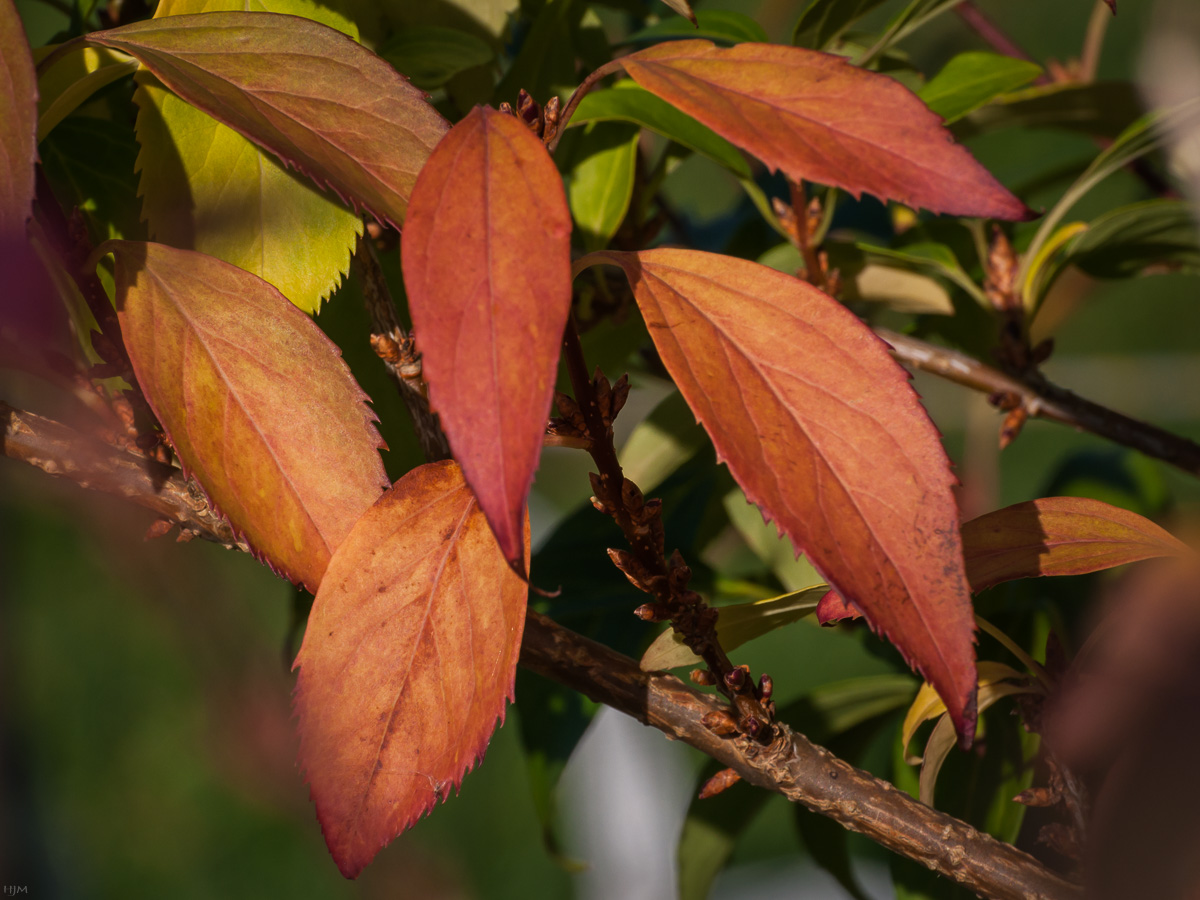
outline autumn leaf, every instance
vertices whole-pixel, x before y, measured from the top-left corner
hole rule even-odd
[[[1031,577],[1084,574],[1155,557],[1188,555],[1188,547],[1145,517],[1097,500],[1073,497],[1052,497],[1021,503],[980,516],[963,524],[962,532],[966,567],[972,590],[977,592],[1005,581]]]
[[[147,20],[88,35],[89,42],[115,48],[135,57],[177,95],[334,191],[344,200],[362,206],[378,218],[400,226],[418,170],[449,126],[424,97],[387,63],[333,28],[299,17],[254,12],[218,12]]]
[[[402,477],[362,518],[334,556],[313,605],[304,641],[295,664],[299,671],[294,700],[301,742],[300,757],[329,849],[344,876],[354,878],[385,844],[446,798],[480,759],[513,691],[528,586],[510,570],[456,463],[448,461],[424,465]],[[523,536],[525,567],[529,559],[528,530]]]
[[[97,250],[115,255],[116,300],[121,330],[138,381],[185,468],[202,484],[210,499],[269,565],[315,592],[333,552],[388,483],[377,448],[382,446],[362,391],[354,381],[337,348],[311,320],[266,282],[236,267],[202,254],[153,243],[109,241]]]
[[[402,239],[403,272],[415,331],[420,335],[423,369],[432,402],[453,450],[507,559],[516,564],[521,558],[523,518],[551,404],[560,346],[571,297],[570,248],[571,221],[560,176],[541,142],[516,118],[480,106],[457,124],[433,153],[417,181]]]
[[[169,92],[154,77],[142,71],[134,99],[138,105],[137,132],[141,150],[138,160],[143,213],[155,241],[216,256],[265,279],[306,312],[318,311],[322,299],[339,285],[363,225],[360,217],[232,129]],[[154,18],[218,11],[260,11],[305,16],[357,38],[357,30],[347,18],[310,0],[174,0],[159,3]]]
[[[0,123],[0,158],[4,167],[0,174],[0,238],[16,239],[23,236],[25,224],[30,215],[34,193],[34,168],[37,157],[36,140],[37,114],[37,81],[32,57],[21,19],[12,0],[0,0]]]
[[[963,524],[962,531],[965,568],[972,591],[976,593],[1003,582],[1030,577],[1086,574],[1150,558],[1189,555],[1189,548],[1156,524],[1134,513],[1094,499],[1071,497],[1052,497],[1021,503],[980,516]],[[858,616],[858,612],[832,591],[819,601],[816,616],[822,624]]]
[[[1019,220],[1031,217],[1029,210],[952,138],[939,119],[909,90],[887,76],[853,66],[841,56],[800,48],[750,42],[723,49],[704,39],[664,43],[621,58],[619,64],[640,85],[794,180],[808,180],[842,188],[857,197],[863,192],[941,213]]]
[[[890,357],[884,344],[845,307],[805,283],[755,263],[696,251],[659,249],[637,253],[600,252],[584,258],[576,267],[605,262],[623,267],[662,360],[748,498],[793,541],[831,585],[861,608],[875,629],[886,635],[945,700],[961,737],[968,741],[974,732],[976,681],[973,642],[973,616],[962,560],[957,511],[951,489],[954,479],[937,433],[910,386],[905,372]]]
[[[663,0],[664,3],[678,14],[685,17],[695,26],[697,22],[696,16],[687,0]]]

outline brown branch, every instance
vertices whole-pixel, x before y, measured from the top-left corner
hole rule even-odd
[[[1038,376],[1019,379],[993,368],[966,354],[884,329],[876,329],[876,333],[892,347],[893,356],[903,363],[997,398],[1014,398],[1030,417],[1038,417],[1086,431],[1170,464],[1194,476],[1200,476],[1200,444],[1147,423],[1122,414],[1081,397]]]
[[[563,354],[575,394],[575,406],[563,411],[578,417],[588,440],[588,450],[600,473],[592,481],[597,509],[613,517],[623,533],[633,553],[610,550],[609,555],[634,586],[652,595],[655,601],[638,608],[637,615],[648,621],[668,621],[690,649],[707,664],[713,682],[730,699],[737,718],[724,711],[714,713],[710,725],[721,731],[737,730],[766,743],[772,736],[773,705],[770,699],[770,679],[765,677],[756,685],[749,676],[748,667],[734,667],[722,647],[716,631],[718,614],[699,594],[686,588],[691,574],[678,551],[666,560],[660,500],[645,500],[634,482],[626,479],[616,453],[611,422],[614,413],[607,381],[601,373],[590,379],[574,317],[569,318],[564,335]]]
[[[636,662],[529,611],[520,662],[526,668],[580,692],[688,744],[735,770],[746,782],[776,792],[931,869],[982,896],[1002,900],[1064,900],[1081,896],[1079,891],[1026,854],[916,800],[887,783],[843,761],[782,725],[777,725],[775,739],[766,748],[743,737],[719,737],[707,728],[703,721],[722,706],[716,695],[698,693],[670,675],[642,673]]]
[[[851,766],[782,725],[775,726],[772,742],[766,747],[743,736],[719,737],[705,723],[706,717],[723,712],[724,704],[716,695],[697,692],[671,676],[642,672],[635,661],[561,627],[532,610],[527,615],[520,664],[679,739],[733,768],[745,781],[779,793],[938,872],[985,897],[1067,900],[1078,896],[1074,888],[1022,852],[982,834],[965,823],[923,805],[888,784]],[[216,516],[180,470],[90,439],[61,424],[0,404],[3,454],[76,482],[80,486],[116,495],[146,507],[205,538],[243,550],[226,521]]]

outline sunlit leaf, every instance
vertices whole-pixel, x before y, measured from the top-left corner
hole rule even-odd
[[[901,729],[901,745],[904,749],[906,762],[913,766],[922,762],[921,756],[910,754],[910,744],[921,724],[946,714],[946,707],[932,686],[925,682],[920,688],[907,713]],[[1005,664],[988,660],[982,660],[977,663],[978,683],[981,688],[1004,681],[1024,682],[1028,679],[1020,672]]]
[[[1008,580],[1041,576],[1085,574],[1149,558],[1188,555],[1188,547],[1154,523],[1138,515],[1096,500],[1072,497],[1052,497],[1021,503],[976,518],[963,524],[963,544],[967,573],[974,592]]]
[[[416,88],[384,61],[336,30],[303,18],[255,12],[220,12],[146,20],[89,35],[87,40],[134,55],[173,92],[297,168],[384,221],[400,226],[418,171],[448,126]]]
[[[1042,70],[1037,64],[1028,61],[993,53],[974,51],[960,54],[949,61],[940,72],[917,92],[919,97],[948,124],[981,107],[1000,95],[1020,87],[1038,77]]]
[[[1009,219],[1026,219],[1029,210],[988,173],[965,149],[954,144],[938,119],[912,93],[888,77],[855,67],[841,57],[799,48],[765,44],[744,44],[721,49],[706,41],[679,41],[662,44],[622,58],[620,62],[635,81],[793,179],[804,179],[842,188],[857,196],[863,192],[938,212]]]
[[[0,158],[4,166],[0,173],[0,240],[17,240],[23,236],[25,222],[30,216],[34,191],[35,162],[37,158],[37,81],[32,57],[21,19],[12,0],[0,0],[0,124]]]
[[[143,212],[154,240],[185,249],[193,249],[232,263],[267,280],[304,311],[315,312],[341,280],[363,223],[357,215],[238,133],[170,93],[154,77],[139,74],[137,134],[142,149],[138,161]],[[160,4],[155,17],[242,10],[302,15],[357,37],[353,24],[338,14],[309,0],[175,0]]]
[[[506,556],[514,564],[520,561],[522,522],[552,400],[561,340],[571,298],[570,253],[571,221],[559,174],[541,141],[516,118],[479,106],[457,125],[435,151],[418,179],[402,244],[404,278],[415,330],[420,334],[423,365],[432,401],[454,452]]]
[[[495,58],[492,49],[482,38],[455,29],[433,26],[419,26],[401,30],[391,37],[379,50],[380,55],[411,80],[414,85],[423,90],[432,90],[443,86],[455,75],[472,68],[490,63]]]
[[[301,743],[300,755],[327,844],[343,875],[354,878],[383,846],[449,795],[481,758],[512,694],[525,613],[527,586],[508,566],[456,463],[427,463],[407,474],[368,510],[335,554],[315,600],[295,667],[299,670],[294,700]],[[523,539],[528,562],[528,532]]]
[[[919,800],[927,805],[934,806],[934,794],[938,777],[943,764],[955,744],[955,730],[948,714],[942,718],[935,726],[928,740],[923,757],[919,783]],[[1006,681],[1002,681],[979,686],[979,710],[981,714],[999,700],[1012,695],[1031,693],[1030,687]]]
[[[621,224],[628,212],[633,190],[640,129],[628,124],[598,124],[589,127],[582,144],[582,152],[586,155],[571,170],[567,193],[571,212],[583,238],[586,249],[593,250],[606,246]]]
[[[952,474],[936,431],[885,345],[845,307],[803,282],[748,261],[686,250],[655,250],[638,253],[600,252],[576,265],[611,263],[624,269],[663,362],[747,496],[804,553],[827,581],[862,609],[875,628],[892,640],[916,669],[937,686],[965,737],[973,733],[975,680],[972,608],[964,574]]]
[[[721,607],[719,611],[717,633],[723,648],[728,651],[779,628],[797,621],[813,613],[819,599],[828,592],[828,585],[819,585],[814,587],[750,603]],[[691,651],[673,628],[667,628],[650,646],[641,658],[640,665],[643,671],[654,671],[701,664],[702,660]]]
[[[81,45],[52,64],[38,79],[39,99],[38,140],[42,141],[54,128],[98,90],[132,73],[137,68],[137,61],[126,54],[106,48],[87,47]]]
[[[654,42],[675,38],[703,39],[730,44],[745,42],[766,42],[768,37],[762,27],[753,18],[734,10],[699,10],[692,19],[682,18],[669,18],[639,30],[625,39],[629,43]]]
[[[312,321],[267,283],[236,267],[204,255],[151,243],[110,241],[99,249],[116,257],[116,301],[122,334],[138,381],[183,464],[205,489],[211,501],[272,567],[315,592],[333,552],[388,483],[377,448],[380,442],[362,391],[352,379],[336,348]]]

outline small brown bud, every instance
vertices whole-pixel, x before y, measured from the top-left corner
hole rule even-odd
[[[593,506],[597,511],[607,515],[613,515],[613,511],[604,500],[600,500],[597,496],[593,496],[589,498]]]
[[[560,109],[560,98],[556,95],[550,98],[545,105],[542,112],[543,124],[543,140],[548,141],[552,139],[556,136],[558,129],[561,110]]]
[[[689,676],[691,681],[696,684],[702,686],[712,686],[717,682],[712,672],[706,669],[701,669],[697,668],[692,670]]]
[[[691,571],[684,561],[680,552],[677,548],[672,554],[668,561],[669,583],[673,590],[680,591],[686,589],[691,577]]]
[[[756,738],[766,724],[756,716],[748,716],[741,724],[741,730],[747,735],[752,738]]]
[[[498,107],[498,111],[503,114],[516,115],[512,105],[506,101],[502,101]]]
[[[164,518],[159,518],[152,523],[147,530],[144,536],[144,541],[147,541],[164,536],[170,531],[174,524],[171,520]]]
[[[1013,442],[1019,435],[1028,417],[1025,407],[1021,406],[1009,411],[1002,424],[999,439],[999,446],[1002,451]]]
[[[650,581],[654,576],[633,554],[625,550],[611,548],[606,551],[614,564],[627,578],[633,586],[645,592],[651,592]]]
[[[594,494],[602,500],[606,502],[608,493],[605,489],[604,482],[601,476],[596,473],[589,473],[589,480]]]
[[[1034,787],[1021,792],[1013,798],[1013,802],[1032,807],[1047,807],[1055,805],[1061,799],[1061,795],[1047,787]]]
[[[632,513],[637,513],[641,511],[645,505],[644,496],[636,484],[626,478],[621,487],[621,499],[624,506]]]
[[[636,616],[644,621],[653,622],[661,622],[670,618],[670,611],[660,603],[647,603],[635,608],[634,613]]]
[[[703,725],[714,734],[723,736],[736,733],[738,729],[737,723],[729,711],[724,709],[708,712],[701,720]]]
[[[729,688],[735,691],[739,691],[744,687],[749,671],[748,666],[738,666],[728,672],[724,676],[724,681]]]
[[[624,406],[628,398],[630,390],[630,386],[627,374],[623,374],[612,387],[612,397],[609,415],[610,424],[612,419],[614,419]]]
[[[701,800],[708,799],[726,790],[742,778],[733,768],[727,768],[718,772],[704,784],[698,795]]]

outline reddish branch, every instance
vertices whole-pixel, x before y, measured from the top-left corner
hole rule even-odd
[[[915,800],[886,783],[850,765],[782,725],[775,725],[772,742],[764,746],[744,736],[718,736],[706,723],[726,708],[718,696],[698,692],[669,675],[643,673],[633,660],[578,635],[531,611],[527,617],[520,664],[679,739],[729,766],[750,783],[774,791],[923,864],[980,895],[1001,900],[1028,898],[1063,900],[1079,897],[1077,890],[1029,856]],[[30,463],[51,474],[69,478],[82,486],[124,497],[208,539],[247,550],[234,537],[227,523],[215,516],[179,470],[90,439],[62,425],[0,404],[4,455]]]
[[[1152,425],[1111,410],[1055,385],[1036,375],[1019,379],[988,366],[968,355],[884,329],[876,329],[876,333],[891,345],[894,357],[903,363],[989,395],[998,403],[1011,410],[1017,403],[1031,417],[1039,417],[1087,431],[1171,464],[1194,476],[1200,476],[1200,444]]]

